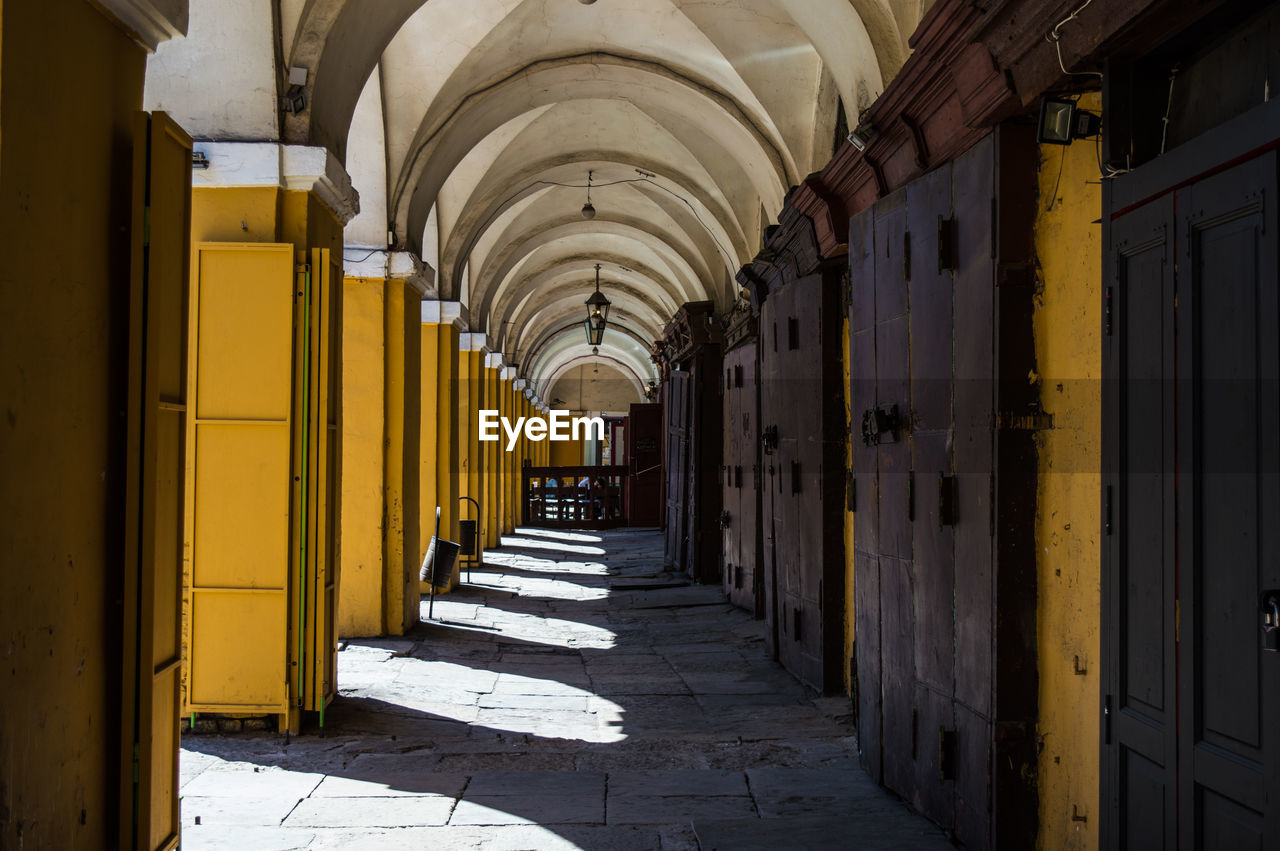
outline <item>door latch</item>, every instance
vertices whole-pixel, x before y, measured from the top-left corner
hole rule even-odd
[[[887,442],[896,442],[902,424],[898,406],[894,405],[888,409],[882,408],[868,409],[864,414],[862,421],[862,433],[864,444],[869,447]],[[891,438],[886,442],[884,437],[887,433]]]
[[[772,455],[777,450],[779,442],[779,434],[777,425],[772,425],[765,428],[762,433],[762,443],[764,451],[766,455]]]
[[[1264,592],[1261,605],[1263,637],[1263,649],[1270,652],[1280,653],[1280,589]]]

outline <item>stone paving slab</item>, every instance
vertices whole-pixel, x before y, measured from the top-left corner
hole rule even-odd
[[[482,771],[475,774],[467,787],[466,796],[519,796],[533,793],[537,795],[550,795],[561,794],[575,797],[604,795],[606,776],[603,772],[576,771],[566,772],[542,771]]]
[[[955,851],[941,832],[918,817],[903,812],[901,819],[856,819],[846,815],[811,815],[803,819],[695,819],[693,826],[701,851],[802,851],[834,849],[865,851]]]
[[[240,763],[226,763],[211,766],[181,788],[182,794],[197,797],[228,797],[249,799],[271,797],[284,797],[296,800],[307,797],[324,778],[324,774],[288,771],[273,767],[263,767]]]
[[[317,835],[314,831],[282,828],[278,824],[267,827],[250,827],[215,825],[192,826],[184,825],[182,832],[182,848],[186,851],[264,851],[295,851],[299,849],[310,849],[316,847]]]
[[[687,823],[696,819],[729,819],[756,816],[756,809],[751,796],[688,796],[626,795],[609,798],[608,813],[608,824],[662,824]]]
[[[608,792],[611,800],[617,796],[639,795],[646,796],[674,796],[689,795],[712,796],[745,796],[749,794],[746,777],[742,772],[681,769],[673,770],[619,771],[610,772],[608,778]]]
[[[454,799],[461,797],[469,779],[466,775],[457,774],[451,775],[425,772],[420,770],[391,770],[363,767],[343,775],[334,774],[326,777],[312,794],[312,798],[330,798],[444,796]]]
[[[283,822],[286,827],[410,827],[444,825],[448,822],[456,803],[453,797],[433,795],[391,797],[352,797],[310,798],[301,802]]]
[[[473,796],[469,794],[457,804],[449,823],[455,825],[517,825],[526,824],[549,825],[574,824],[603,824],[605,816],[603,789],[599,794],[587,796],[572,796],[560,794],[529,794],[501,796]]]
[[[234,796],[212,797],[184,795],[181,804],[182,821],[185,826],[194,826],[199,818],[200,825],[279,826],[284,820],[300,803],[301,798],[277,795],[257,797],[249,796]]]

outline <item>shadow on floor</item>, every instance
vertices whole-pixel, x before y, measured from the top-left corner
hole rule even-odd
[[[684,587],[633,590],[635,580],[661,576],[661,538],[653,533],[580,534],[599,538],[604,558],[561,551],[563,572],[547,572],[548,550],[500,549],[472,575],[473,584],[436,600],[436,618],[398,639],[351,640],[339,655],[340,695],[328,712],[324,729],[290,741],[277,736],[189,737],[183,742],[184,847],[292,847],[580,848],[948,848],[939,832],[874,785],[858,767],[847,698],[819,699],[767,657],[761,624],[726,603],[718,588]],[[556,533],[521,531],[515,542]]]

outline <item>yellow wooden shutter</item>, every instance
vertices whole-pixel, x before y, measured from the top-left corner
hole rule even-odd
[[[189,551],[187,712],[257,712],[287,715],[289,709],[288,668],[289,590],[292,557],[290,519],[294,490],[291,461],[293,410],[294,247],[287,244],[200,244],[191,307],[190,390],[194,415],[188,424],[187,529]]]
[[[122,596],[124,624],[121,848],[164,849],[176,847],[179,837],[178,777],[181,579],[183,514],[182,507],[186,404],[187,301],[192,140],[164,113],[140,114],[135,118],[130,313],[130,354],[124,587]]]

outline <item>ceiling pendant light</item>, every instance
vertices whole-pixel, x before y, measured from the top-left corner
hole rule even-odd
[[[587,189],[587,199],[586,203],[583,207],[581,213],[584,220],[593,220],[596,216],[596,210],[591,201],[591,191],[593,176],[593,171],[589,171],[589,175]]]
[[[608,316],[611,308],[611,302],[600,292],[600,264],[596,264],[595,292],[590,296],[586,303],[587,311],[587,318],[584,324],[589,346],[597,347],[601,344],[607,325]]]

